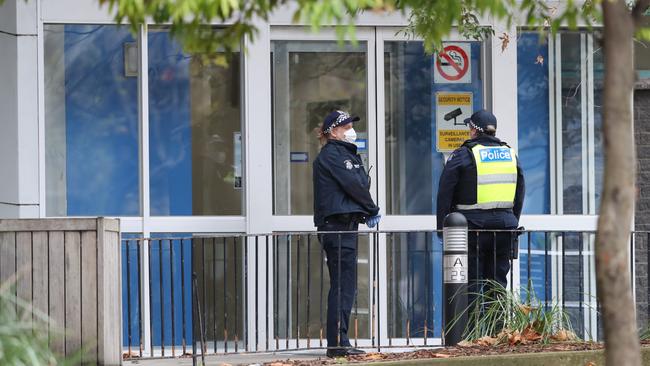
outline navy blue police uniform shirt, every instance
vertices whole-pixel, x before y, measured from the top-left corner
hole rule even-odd
[[[437,200],[437,227],[440,231],[443,226],[443,221],[447,214],[457,211],[455,206],[459,204],[471,205],[477,203],[477,178],[476,165],[471,149],[473,145],[480,144],[486,146],[508,146],[494,136],[482,135],[476,138],[465,141],[463,145],[452,153],[447,161],[440,178]],[[486,211],[490,211],[490,218],[493,219],[495,215],[503,222],[505,227],[517,227],[522,210],[525,191],[525,185],[523,172],[518,158],[517,161],[517,182],[513,209],[475,210],[465,210],[461,211],[467,219],[471,227],[478,227],[485,228],[488,215]]]
[[[328,140],[327,144],[323,147],[313,164],[314,206],[314,222],[317,227],[324,225],[326,217],[337,214],[356,213],[369,217],[378,214],[379,208],[373,201],[369,191],[370,183],[367,173],[363,165],[361,158],[357,153],[357,145],[337,140]]]

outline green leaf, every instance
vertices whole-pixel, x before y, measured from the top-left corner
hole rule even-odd
[[[644,28],[639,28],[636,33],[636,38],[640,40],[649,41],[650,41],[650,27],[642,27]]]

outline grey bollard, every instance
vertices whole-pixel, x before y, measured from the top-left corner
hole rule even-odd
[[[461,214],[456,212],[446,216],[443,223],[443,246],[444,250],[443,269],[444,295],[443,299],[444,325],[443,337],[444,345],[451,346],[458,344],[462,339],[462,334],[466,327],[468,320],[467,308],[468,304],[468,227],[466,218]]]

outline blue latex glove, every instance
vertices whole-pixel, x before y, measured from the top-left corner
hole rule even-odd
[[[380,221],[382,216],[379,213],[378,215],[370,217],[366,220],[366,225],[370,228],[374,228]]]

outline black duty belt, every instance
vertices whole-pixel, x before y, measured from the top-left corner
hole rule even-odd
[[[354,223],[361,223],[365,222],[365,215],[358,213],[343,213],[341,214],[336,214],[326,217],[326,221],[339,223],[343,224]]]

